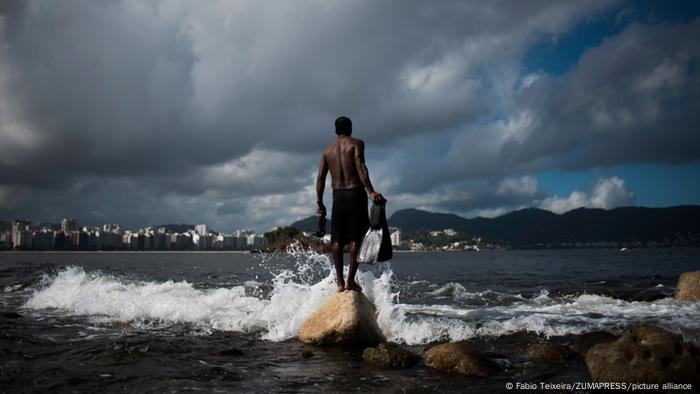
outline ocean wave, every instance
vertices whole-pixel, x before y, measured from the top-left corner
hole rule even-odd
[[[461,284],[454,282],[450,282],[435,290],[428,292],[427,295],[445,299],[450,299],[464,304],[477,305],[495,305],[508,304],[525,300],[524,296],[520,294],[515,294],[496,291],[488,289],[483,291],[474,292],[470,292]]]
[[[681,301],[669,298],[651,302],[632,302],[595,295],[583,295],[573,300],[549,297],[546,293],[535,298],[519,303],[509,305],[468,309],[454,307],[443,305],[396,305],[390,324],[391,339],[411,344],[419,344],[447,340],[453,341],[467,339],[476,336],[500,336],[526,331],[549,337],[574,334],[600,330],[618,333],[628,325],[639,323],[652,323],[684,336],[688,340],[700,343],[700,327],[697,323],[696,317],[700,310],[700,303]]]
[[[252,332],[259,332],[263,339],[277,341],[295,338],[302,323],[335,289],[334,273],[327,256],[306,252],[300,252],[292,256],[295,261],[294,268],[280,270],[269,283],[249,281],[240,286],[202,289],[185,281],[175,282],[136,281],[98,272],[88,272],[77,266],[68,267],[45,279],[24,304],[24,308],[41,312],[47,309],[69,315],[80,315],[101,323],[129,322],[144,328],[161,328],[170,324],[189,323],[197,333],[209,333],[214,330]],[[595,330],[618,332],[629,324],[643,322],[654,323],[678,333],[695,342],[700,342],[700,329],[695,317],[700,313],[700,303],[683,301],[667,298],[651,302],[631,302],[602,296],[586,294],[571,298],[551,296],[546,290],[534,297],[488,291],[471,293],[458,283],[451,283],[430,293],[425,304],[399,302],[402,294],[389,264],[379,269],[358,272],[358,281],[377,308],[379,325],[389,340],[414,345],[444,340],[460,340],[478,336],[498,336],[525,331],[547,336],[574,334]],[[474,305],[433,305],[429,299],[445,296],[474,300]]]

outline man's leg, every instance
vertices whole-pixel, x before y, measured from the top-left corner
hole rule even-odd
[[[340,292],[345,289],[345,283],[343,277],[343,244],[335,241],[332,245],[332,257],[334,264],[336,272],[337,291]]]
[[[355,277],[358,267],[357,257],[359,249],[358,242],[352,241],[349,245],[349,269],[348,276],[347,280],[345,284],[345,289],[350,290],[362,291],[362,288],[355,282]]]

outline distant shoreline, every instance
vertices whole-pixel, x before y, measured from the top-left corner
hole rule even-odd
[[[90,254],[88,253],[97,254],[259,254],[282,253],[288,253],[279,251],[271,252],[254,252],[237,250],[233,251],[198,250],[180,251],[157,250],[141,251],[121,250],[123,251],[77,250],[72,251],[60,250],[47,251],[19,250],[3,250],[0,254]],[[465,253],[470,254],[509,251],[517,251],[530,250],[534,251],[553,250],[620,250],[616,248],[514,248],[510,249],[485,249],[480,251],[448,250],[424,250],[420,251],[412,250],[393,250],[394,253]],[[665,247],[647,248],[649,247],[627,249],[626,251],[620,251],[620,253],[626,253],[633,252],[637,250],[686,249],[700,249],[700,247],[694,246],[669,246]],[[326,255],[329,252],[318,252]]]
[[[246,254],[251,253],[248,251],[193,251],[173,251],[161,250],[139,251],[131,251],[127,250],[119,251],[84,250],[73,250],[75,251],[65,250],[37,251],[29,250],[24,251],[20,250],[15,250],[11,251],[0,251],[0,253],[21,254],[29,254],[38,253],[42,254],[63,253],[77,254],[84,253],[116,254],[186,254],[201,253],[224,254]]]

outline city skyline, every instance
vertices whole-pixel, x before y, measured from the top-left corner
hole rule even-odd
[[[341,114],[354,119],[354,135],[367,141],[366,157],[373,183],[389,200],[388,213],[411,207],[466,216],[495,216],[527,206],[561,212],[578,207],[611,208],[628,205],[659,207],[700,203],[700,136],[696,130],[699,123],[700,82],[697,65],[700,61],[700,3],[692,2],[616,1],[585,2],[393,3],[351,2],[245,3],[214,1],[204,8],[185,1],[48,2],[8,0],[0,8],[0,218],[58,221],[67,216],[89,224],[118,223],[131,229],[161,223],[205,223],[224,232],[240,226],[262,231],[315,214],[314,178],[321,149],[334,138],[332,121]]]
[[[260,250],[268,245],[264,234],[259,234],[249,229],[241,228],[227,233],[211,231],[206,224],[186,225],[168,225],[148,226],[134,229],[124,228],[117,224],[108,223],[97,226],[80,224],[78,220],[71,218],[63,218],[60,223],[41,222],[33,223],[29,220],[15,220],[11,222],[0,221],[0,250],[8,250],[71,251],[75,250],[138,251],[161,250],[159,251],[226,250],[243,251]]]

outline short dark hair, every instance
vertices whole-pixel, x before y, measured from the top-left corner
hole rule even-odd
[[[337,135],[345,135],[350,136],[352,132],[352,121],[348,117],[344,116],[339,116],[335,121],[335,131]]]

